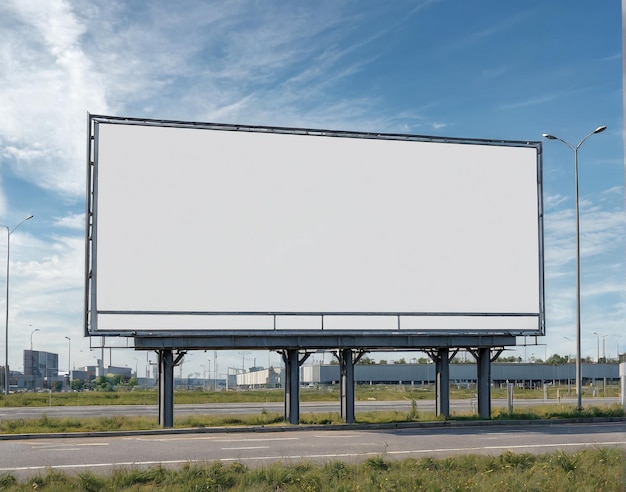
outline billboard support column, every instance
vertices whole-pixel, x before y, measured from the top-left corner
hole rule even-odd
[[[354,364],[353,353],[351,349],[341,349],[339,360],[340,366],[341,388],[341,417],[347,423],[354,423],[355,415],[354,407],[355,403],[354,384]]]
[[[489,419],[491,416],[491,394],[490,389],[491,379],[491,375],[490,371],[491,367],[490,347],[482,347],[478,349],[477,366],[477,381],[478,403],[478,410],[480,418]]]
[[[174,363],[172,349],[158,350],[159,366],[159,425],[164,428],[172,428],[173,424],[174,402],[173,403],[174,383]]]
[[[447,418],[450,413],[450,390],[449,377],[450,373],[449,368],[449,348],[438,348],[435,358],[436,376],[436,415],[438,416],[442,415]]]
[[[288,349],[283,354],[283,358],[285,365],[285,418],[292,424],[299,424],[299,365],[300,367],[298,349]]]

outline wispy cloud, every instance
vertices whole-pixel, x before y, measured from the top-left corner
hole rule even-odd
[[[534,10],[528,10],[507,17],[501,20],[497,23],[489,23],[485,20],[485,27],[480,27],[471,31],[463,33],[460,37],[443,45],[443,49],[447,52],[457,51],[459,50],[466,51],[473,48],[475,45],[490,39],[499,33],[510,30],[530,17],[534,15]]]
[[[501,105],[499,107],[500,110],[513,110],[526,107],[540,105],[550,101],[552,101],[560,97],[560,94],[555,93],[553,94],[548,94],[540,96],[527,98],[527,99],[507,104]]]

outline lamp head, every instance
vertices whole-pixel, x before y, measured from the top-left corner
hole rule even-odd
[[[545,133],[541,135],[543,136],[543,137],[547,139],[550,139],[555,140],[558,138],[550,134]]]
[[[595,134],[600,133],[606,130],[607,127],[605,126],[601,126],[597,128],[596,128],[593,133]]]

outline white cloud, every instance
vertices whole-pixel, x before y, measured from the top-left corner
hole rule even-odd
[[[568,197],[558,194],[549,194],[546,196],[544,196],[544,210],[547,211],[551,209],[556,208],[565,203],[568,199]]]
[[[68,237],[57,236],[45,241],[37,239],[28,234],[16,233],[11,240],[10,348],[11,346],[10,365],[14,367],[21,365],[21,350],[29,345],[30,327],[40,329],[39,339],[46,339],[45,350],[62,354],[66,350],[67,342],[64,337],[69,336],[73,339],[76,347],[82,346],[86,349],[89,343],[87,339],[82,339],[83,281],[83,270],[84,240],[82,236]]]
[[[85,154],[85,131],[87,106],[91,105],[106,110],[101,86],[80,46],[80,38],[86,30],[72,12],[68,2],[34,2],[7,2],[0,7],[1,28],[0,33],[0,84],[4,89],[0,93],[0,105],[3,109],[3,116],[0,120],[0,134],[4,137],[0,144],[0,151],[10,162],[16,174],[45,188],[74,196],[82,192],[84,185],[82,162]]]
[[[65,216],[55,218],[54,224],[59,227],[81,231],[84,230],[85,224],[85,214],[77,214],[71,213]]]
[[[580,201],[581,291],[581,320],[584,336],[591,341],[591,333],[616,333],[622,331],[626,323],[626,265],[624,261],[624,245],[626,241],[626,220],[621,206],[622,190],[613,188],[602,191],[595,196],[586,196]],[[575,274],[575,213],[573,207],[561,208],[567,201],[561,196],[557,194],[546,197],[545,233],[546,307],[547,343],[559,354],[558,347],[566,343],[561,338],[567,336],[574,340],[576,279]],[[585,349],[583,355],[595,356],[595,352]]]

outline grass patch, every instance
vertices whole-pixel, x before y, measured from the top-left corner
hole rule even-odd
[[[51,433],[145,430],[160,429],[156,418],[151,417],[123,416],[89,418],[52,418],[45,415],[37,419],[21,419],[0,421],[0,434],[26,434]],[[196,428],[238,426],[242,425],[251,426],[260,426],[284,423],[284,418],[281,414],[270,412],[263,412],[257,415],[194,415],[174,418],[174,428]]]
[[[624,417],[624,410],[622,406],[617,404],[601,407],[591,406],[585,407],[582,411],[578,411],[574,405],[538,405],[528,409],[520,410],[513,410],[513,412],[509,412],[505,409],[495,409],[492,413],[492,420],[524,420],[547,419],[568,419],[583,418],[606,417]]]
[[[41,418],[33,419],[0,420],[0,434],[25,434],[75,432],[150,430],[160,428],[156,418],[141,416],[122,416],[87,418],[53,418],[44,414]],[[604,417],[624,417],[624,412],[621,404],[604,407],[586,407],[582,412],[578,412],[573,405],[558,408],[548,405],[543,405],[509,413],[504,409],[497,409],[492,412],[492,420],[525,420]],[[257,414],[219,415],[195,415],[174,417],[174,428],[203,428],[237,426],[262,426],[286,424],[283,414],[263,410]],[[389,424],[409,422],[433,422],[446,420],[443,416],[436,416],[434,412],[420,412],[415,403],[409,411],[382,411],[360,412],[355,415],[355,422],[363,424]],[[345,423],[338,412],[326,412],[324,413],[300,413],[300,425],[329,425]],[[463,414],[453,414],[447,420],[453,421],[482,420],[477,414],[468,412]]]
[[[105,392],[94,391],[38,393],[30,392],[5,395],[0,393],[0,407],[40,407],[52,405],[57,406],[126,405],[158,405],[158,393],[156,389],[121,388],[115,391]],[[174,401],[179,404],[279,402],[284,401],[284,389],[267,389],[265,390],[231,391],[178,390],[174,391]],[[355,386],[355,400],[360,401],[374,400],[383,401],[411,401],[432,400],[436,397],[434,385],[368,385],[360,384]],[[300,401],[307,402],[340,401],[339,384],[317,388],[300,388]],[[540,400],[544,398],[544,389],[524,389],[516,388],[514,391],[515,399],[529,399]],[[476,397],[476,388],[460,388],[450,385],[450,399],[468,399]],[[598,396],[617,397],[620,390],[618,385],[612,385],[605,388],[596,388]],[[557,397],[557,390],[564,399],[567,394],[567,386],[548,386],[547,397],[554,401]],[[495,399],[503,399],[507,397],[507,388],[492,388],[491,397]],[[592,397],[592,390],[589,388],[584,388],[584,398]]]
[[[238,492],[253,490],[258,492],[281,491],[307,491],[334,492],[388,490],[466,490],[481,492],[530,490],[573,491],[597,490],[616,492],[624,490],[624,470],[626,463],[623,450],[602,448],[584,450],[574,453],[557,452],[540,455],[507,453],[497,456],[468,455],[441,459],[426,458],[397,461],[380,456],[372,457],[360,463],[350,464],[339,461],[319,464],[305,462],[297,463],[279,463],[257,468],[249,468],[239,463],[228,465],[218,462],[186,464],[177,468],[154,467],[149,469],[121,468],[104,477],[92,473],[68,474],[52,471],[21,481],[9,474],[0,475],[0,489],[8,491],[38,490],[43,491],[74,490],[93,491],[107,490],[126,491],[160,490],[165,491],[214,490]]]

